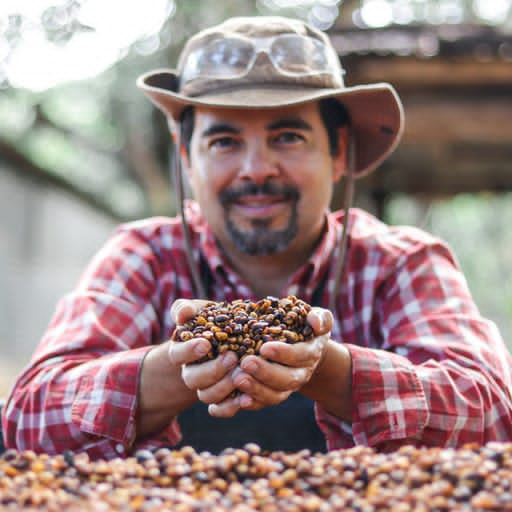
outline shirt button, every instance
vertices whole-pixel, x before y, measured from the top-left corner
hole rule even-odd
[[[115,450],[120,454],[124,453],[125,450],[123,445],[119,443],[115,446]]]

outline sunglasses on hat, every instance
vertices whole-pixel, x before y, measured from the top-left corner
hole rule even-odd
[[[299,77],[320,74],[334,74],[341,75],[343,72],[336,54],[331,47],[319,40],[311,37],[297,34],[284,34],[271,37],[260,37],[250,38],[239,36],[232,36],[215,39],[191,52],[183,64],[180,83],[181,87],[193,80],[199,78],[222,79],[231,79],[240,78],[248,74],[252,69],[257,58],[260,54],[265,53],[276,70],[283,75]]]

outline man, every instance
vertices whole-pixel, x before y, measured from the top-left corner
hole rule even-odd
[[[139,449],[190,443],[198,449],[216,450],[254,440],[267,449],[321,449],[325,438],[328,449],[364,443],[386,451],[404,444],[456,446],[469,442],[510,439],[512,428],[512,361],[493,323],[481,317],[450,251],[440,241],[416,229],[386,226],[365,212],[349,208],[352,179],[372,171],[397,145],[403,126],[401,103],[389,83],[345,88],[337,55],[325,35],[300,21],[283,18],[234,18],[194,36],[184,48],[176,71],[155,71],[141,77],[138,84],[167,115],[176,146],[176,173],[182,217],[149,219],[121,226],[88,266],[75,290],[62,301],[28,368],[20,376],[6,404],[3,419],[7,447],[55,453],[69,449],[86,451],[93,457],[125,456]],[[205,300],[257,299],[268,296],[296,295],[314,306],[308,317],[316,338],[293,345],[272,341],[241,361],[231,352],[198,364],[211,347],[207,340],[199,337],[183,343],[169,341],[176,325],[186,322]],[[343,211],[329,212],[333,184],[345,175],[348,193]],[[181,168],[187,176],[196,200],[183,205]]]

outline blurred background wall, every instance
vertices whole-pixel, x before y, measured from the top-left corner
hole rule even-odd
[[[26,364],[53,312],[56,302],[74,284],[87,261],[110,233],[114,226],[113,220],[67,193],[44,184],[31,182],[11,172],[5,172],[5,168],[0,163],[0,214],[2,221],[0,229],[0,396],[4,395],[17,372]]]
[[[512,0],[326,0],[322,1],[294,0],[188,0],[116,1],[84,0],[2,1],[0,5],[0,395],[4,394],[27,361],[49,321],[58,299],[74,286],[84,266],[119,223],[149,215],[173,215],[176,210],[168,164],[172,150],[165,121],[135,87],[135,78],[147,69],[172,66],[185,38],[198,30],[232,15],[283,14],[306,19],[331,35],[347,72],[346,83],[390,81],[404,99],[407,120],[403,143],[379,171],[358,183],[356,206],[365,207],[389,223],[418,225],[444,238],[455,250],[480,310],[498,324],[507,343],[512,348],[512,173]],[[339,194],[335,196],[332,207],[339,206]]]

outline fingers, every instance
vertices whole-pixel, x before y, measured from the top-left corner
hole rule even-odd
[[[235,388],[230,373],[227,373],[223,378],[206,388],[199,389],[197,392],[198,397],[203,403],[210,404],[220,403],[226,400],[226,397],[232,396],[235,391]]]
[[[281,342],[268,342],[263,344],[260,350],[261,357],[267,360],[291,367],[303,367],[314,366],[321,358],[326,344],[329,337],[327,333],[323,335],[318,336],[307,342],[301,342],[293,344],[289,344]]]
[[[259,402],[263,402],[269,404],[274,404],[278,403],[287,397],[290,393],[299,389],[308,380],[310,371],[305,367],[298,367],[296,368],[270,363],[261,358],[256,358],[252,361],[244,361],[242,365],[233,372],[233,383],[237,389],[252,396]]]
[[[208,411],[211,416],[227,418],[235,415],[240,409],[249,410],[258,410],[263,408],[267,404],[256,401],[253,397],[245,394],[237,394],[234,396],[230,396],[221,402],[208,405]]]
[[[217,386],[208,390],[208,394],[201,393],[200,399],[210,404],[209,413],[216,417],[232,417],[239,409],[250,410],[257,410],[267,406],[275,405],[287,399],[291,392],[300,388],[303,384],[308,373],[305,368],[290,368],[267,361],[257,356],[248,356]],[[229,390],[230,396],[219,401],[215,398]],[[233,396],[230,391],[235,389],[237,393]],[[215,390],[216,395],[209,394]]]
[[[236,366],[238,359],[236,355],[232,352],[228,352],[216,358],[199,364],[184,364],[182,367],[182,377],[184,382],[190,389],[203,390],[215,385],[222,379]],[[220,397],[225,397],[225,394]]]
[[[286,399],[292,392],[300,389],[309,382],[316,369],[325,355],[332,326],[332,314],[327,310],[315,307],[308,317],[316,336],[310,341],[291,344],[280,342],[267,342],[262,345],[259,356],[248,356],[243,359],[233,373],[233,382],[236,388],[242,391],[240,407],[246,409],[258,408],[261,404],[268,405],[274,405]],[[247,396],[247,404],[244,403],[244,396]]]
[[[317,307],[313,307],[309,313],[308,312],[307,321],[311,326],[317,336],[329,333],[332,330],[334,321],[332,313],[326,309]]]
[[[222,401],[218,403],[213,403],[208,406],[208,411],[211,416],[221,418],[228,418],[233,416],[241,409],[239,399],[240,401],[240,397],[238,396],[229,397]]]
[[[195,338],[185,342],[177,342],[171,341],[169,345],[168,357],[171,363],[176,366],[180,366],[186,364],[191,364],[196,362],[208,354],[211,348],[210,342],[204,338]]]
[[[178,299],[172,304],[170,312],[171,317],[175,324],[181,324],[185,322],[190,319],[199,312],[199,310],[205,306],[209,302],[206,300],[200,300]]]
[[[313,371],[325,353],[327,344],[333,324],[333,318],[332,314],[329,310],[315,307],[308,314],[307,321],[312,326],[315,337],[309,341],[292,344],[277,342],[265,342],[260,349],[260,355],[265,359],[291,367],[310,367]]]
[[[292,392],[300,389],[308,383],[325,354],[330,332],[333,326],[333,318],[331,312],[322,308],[312,308],[306,319],[313,329],[315,337],[310,341],[291,344],[280,342],[266,342],[261,347],[259,356],[251,355],[244,358],[239,362],[236,354],[230,351],[212,360],[196,364],[201,359],[211,350],[210,342],[203,338],[197,338],[184,342],[171,342],[168,354],[172,363],[181,367],[182,378],[188,388],[196,391],[199,399],[209,405],[209,413],[216,417],[231,417],[241,409],[248,410],[255,410],[285,401]],[[201,300],[190,300],[178,299],[171,307],[171,316],[177,325],[184,323],[195,315],[208,302]]]
[[[234,386],[243,394],[251,398],[255,404],[247,402],[240,405],[245,409],[256,404],[273,405],[280,403],[287,398],[294,391],[300,388],[307,373],[301,368],[296,368],[292,369],[283,367],[279,368],[280,365],[273,365],[276,367],[274,373],[265,369],[265,362],[260,359],[261,364],[253,364],[249,365],[252,373],[248,373],[241,368],[236,368],[233,373],[232,377]]]

